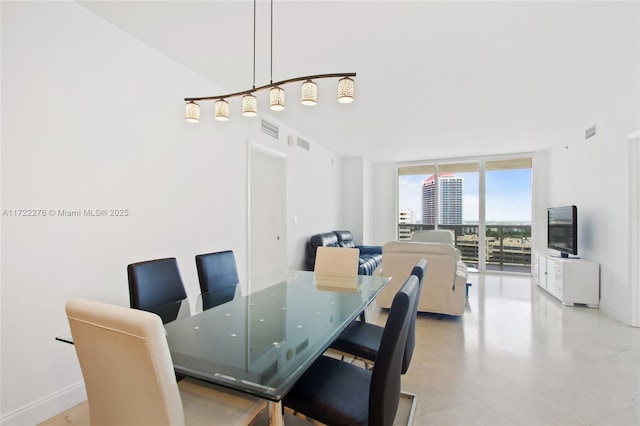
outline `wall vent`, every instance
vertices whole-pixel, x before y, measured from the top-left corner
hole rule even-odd
[[[596,129],[596,125],[594,124],[586,129],[585,132],[585,140],[587,140],[592,137],[595,136],[596,136],[597,132]]]
[[[261,119],[261,129],[262,133],[266,134],[274,138],[278,139],[279,137],[279,129],[277,125],[267,121],[263,119]]]
[[[310,143],[307,141],[299,137],[297,137],[297,145],[302,148],[308,151],[310,151]]]

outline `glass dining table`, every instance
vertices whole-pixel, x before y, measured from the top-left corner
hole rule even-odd
[[[282,399],[303,373],[329,346],[341,332],[367,308],[390,279],[376,276],[359,276],[352,278],[317,275],[313,272],[293,270],[253,279],[224,290],[203,294],[178,302],[153,309],[163,320],[176,374],[202,380],[265,399],[268,403],[270,425],[283,425]]]

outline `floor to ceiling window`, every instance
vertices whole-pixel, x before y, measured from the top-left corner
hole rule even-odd
[[[448,229],[454,233],[456,244],[465,263],[480,270],[491,270],[530,273],[531,259],[532,161],[530,156],[520,156],[516,158],[483,158],[460,161],[444,161],[404,164],[398,164],[398,240],[408,240],[413,231],[427,229]]]

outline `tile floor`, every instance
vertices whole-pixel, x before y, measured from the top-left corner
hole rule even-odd
[[[417,324],[417,345],[411,367],[404,380],[404,389],[420,394],[415,425],[640,425],[640,329],[626,326],[598,310],[584,307],[566,307],[532,283],[529,277],[472,274],[469,298],[464,316],[458,319],[448,318],[440,320],[430,315],[420,315]]]
[[[453,318],[422,314],[417,319],[417,344],[409,371],[403,378],[403,388],[419,396],[414,425],[640,425],[640,328],[628,327],[598,310],[584,307],[566,307],[531,283],[531,277],[472,274],[468,305],[462,318]],[[49,426],[88,424],[86,409],[82,405],[42,424]],[[383,324],[386,316],[384,311],[372,310],[368,319]]]

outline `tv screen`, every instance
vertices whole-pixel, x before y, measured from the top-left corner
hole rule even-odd
[[[577,255],[577,206],[564,206],[558,207],[548,208],[548,248],[559,251],[562,257],[568,257],[568,254]]]

